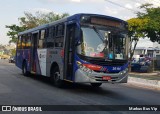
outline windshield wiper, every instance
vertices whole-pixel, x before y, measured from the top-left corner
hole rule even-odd
[[[102,36],[100,32],[99,33],[97,29],[94,25],[92,26],[95,32],[96,32],[103,42],[104,42],[103,36]]]

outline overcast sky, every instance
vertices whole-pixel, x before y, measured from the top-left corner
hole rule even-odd
[[[142,4],[147,2],[155,4],[153,5],[156,6],[160,6],[160,0],[1,0],[0,5],[0,31],[0,44],[8,44],[9,39],[6,35],[8,29],[5,28],[5,25],[18,24],[18,18],[24,16],[24,12],[26,11],[31,12],[39,11],[48,12],[52,11],[58,13],[62,13],[66,12],[70,14],[70,15],[78,13],[94,13],[112,16],[120,18],[126,20],[137,16],[136,15],[134,12],[139,10],[138,7]]]

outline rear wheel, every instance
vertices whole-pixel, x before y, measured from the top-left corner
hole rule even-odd
[[[59,87],[63,87],[63,82],[60,78],[60,72],[58,66],[56,66],[56,68],[55,66],[51,72],[51,82],[54,83],[55,86]]]
[[[26,62],[23,62],[22,69],[22,74],[25,76],[29,76],[29,72],[27,70],[27,66]]]
[[[103,84],[101,83],[92,83],[90,84],[94,87],[99,87]]]

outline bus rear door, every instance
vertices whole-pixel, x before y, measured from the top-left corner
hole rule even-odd
[[[35,32],[33,33],[32,34],[32,42],[31,55],[31,60],[30,58],[31,62],[31,71],[32,73],[36,73],[36,55],[37,51],[35,50],[37,50],[38,40],[39,36],[39,32]]]

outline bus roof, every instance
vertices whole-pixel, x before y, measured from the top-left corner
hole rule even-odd
[[[109,19],[118,21],[124,23],[128,23],[126,22],[125,21],[118,18],[117,18],[110,16],[103,15],[97,14],[92,14],[82,13],[78,13],[80,14],[75,14],[71,16],[66,17],[56,21],[42,25],[39,26],[25,31],[18,33],[18,35],[21,35],[34,32],[42,29],[53,25],[57,25],[56,24],[68,21],[75,20],[80,21],[81,16],[96,16]]]

